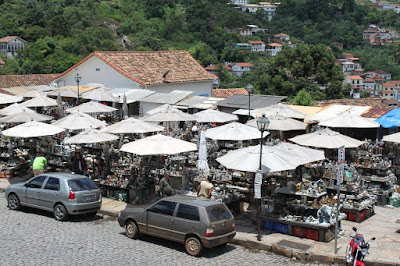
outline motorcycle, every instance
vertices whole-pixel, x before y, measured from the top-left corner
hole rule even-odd
[[[346,265],[349,266],[365,266],[364,262],[363,261],[368,253],[368,249],[370,248],[369,241],[377,239],[374,237],[370,240],[366,242],[365,241],[363,235],[359,234],[357,234],[357,228],[353,227],[354,232],[356,233],[355,236],[352,236],[352,239],[346,249]]]

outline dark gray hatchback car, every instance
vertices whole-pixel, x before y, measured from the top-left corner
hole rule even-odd
[[[128,207],[119,213],[118,217],[118,221],[121,227],[125,227],[125,231],[127,236],[134,239],[141,233],[163,238],[185,244],[185,248],[188,254],[195,256],[199,255],[204,247],[209,248],[225,244],[235,236],[235,221],[233,216],[227,207],[222,203],[206,199],[186,196],[174,196],[163,198],[151,205],[144,207]]]
[[[13,210],[17,210],[24,206],[31,207],[53,212],[54,216],[56,220],[66,220],[69,215],[87,214],[93,217],[100,209],[102,202],[100,191],[90,178],[80,175],[61,173],[45,173],[32,178],[26,182],[10,185],[6,190],[5,195],[7,199],[9,208]]]

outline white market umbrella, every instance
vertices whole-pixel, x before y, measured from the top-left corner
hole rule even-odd
[[[0,115],[6,116],[11,115],[17,114],[22,112],[25,111],[26,113],[31,112],[31,113],[35,113],[36,112],[20,104],[16,103],[13,104],[1,109],[0,111]]]
[[[151,115],[145,116],[141,118],[141,120],[149,122],[169,122],[188,121],[196,121],[197,117],[193,115],[185,113],[181,111],[176,108],[171,107],[167,107],[167,108]]]
[[[196,144],[185,141],[171,137],[162,135],[156,135],[148,137],[125,144],[120,148],[120,151],[131,153],[143,156],[148,155],[173,155],[181,153],[193,151],[197,150]]]
[[[105,122],[97,119],[87,114],[81,112],[78,112],[71,114],[55,122],[52,124],[66,129],[73,130],[77,130],[94,128],[98,128],[107,124]]]
[[[30,121],[25,123],[11,128],[3,131],[2,132],[3,135],[11,137],[15,137],[28,138],[45,136],[54,135],[64,131],[66,129],[64,129],[60,127],[40,122],[34,121]]]
[[[113,134],[102,132],[99,130],[95,130],[97,129],[90,128],[64,141],[65,144],[87,144],[92,143],[92,155],[94,154],[93,149],[94,142],[95,143],[107,142],[112,141],[118,139],[118,136],[113,135]],[[94,165],[94,158],[92,158],[92,163],[93,173],[95,168]]]
[[[22,103],[23,106],[28,107],[42,107],[53,106],[57,106],[57,101],[53,99],[46,96],[39,96]]]
[[[293,109],[283,104],[279,103],[274,105],[262,108],[254,109],[254,114],[255,112],[258,116],[264,113],[268,117],[272,115],[278,114],[282,116],[293,118],[304,119],[307,115],[299,111]]]
[[[0,93],[0,104],[6,104],[15,103],[23,101],[23,97],[16,96]]]
[[[0,118],[0,122],[5,123],[23,123],[31,121],[38,121],[40,122],[52,120],[54,118],[51,116],[39,114],[33,111],[32,112],[23,110],[23,111],[19,113],[6,116],[2,118]]]
[[[400,143],[400,131],[399,133],[395,133],[390,135],[385,135],[382,140],[388,142]]]
[[[78,93],[70,88],[66,88],[68,89],[57,90],[47,94],[49,96],[58,96],[59,93],[61,96],[61,97],[78,98]]]
[[[201,172],[208,173],[210,169],[208,164],[207,157],[207,147],[205,135],[203,130],[200,134],[199,154],[198,160],[196,165],[197,169]]]
[[[117,140],[119,137],[109,133],[101,132],[102,131],[96,129],[90,128],[72,137],[67,139],[64,143],[67,144],[76,144],[95,143],[106,142],[114,140]]]
[[[260,145],[256,145],[236,150],[230,151],[227,154],[216,159],[218,162],[227,168],[230,169],[248,172],[255,172],[259,169],[260,157]],[[262,152],[262,164],[261,169],[264,173],[269,172],[276,172],[295,169],[300,164],[297,162],[295,162],[290,154],[285,152],[281,152],[277,149],[272,146],[267,146],[263,145]]]
[[[334,128],[379,128],[380,124],[360,116],[360,115],[349,113],[351,112],[346,112],[342,114],[331,119],[325,120],[319,123],[319,125]]]
[[[216,110],[208,109],[203,111],[202,111],[195,114],[193,115],[197,117],[197,122],[202,123],[225,123],[235,121],[239,120],[237,119],[239,118],[235,115],[230,114]]]
[[[79,105],[77,106],[66,110],[66,112],[70,113],[74,113],[79,111],[83,113],[104,113],[113,112],[119,110],[116,108],[110,107],[106,105],[91,101]]]
[[[22,94],[19,94],[18,96],[31,98],[38,97],[46,97],[46,93],[42,92],[43,91],[32,90],[27,92],[26,92]]]
[[[126,119],[111,125],[101,130],[103,132],[118,134],[137,134],[142,133],[159,132],[164,130],[164,127],[139,120],[132,117],[127,119]]]
[[[300,145],[321,148],[332,149],[336,149],[342,146],[345,146],[345,148],[355,148],[363,144],[363,142],[341,134],[328,128],[324,128],[326,129],[321,129],[316,131],[312,133],[300,135],[290,139],[289,140],[296,143]]]
[[[127,118],[128,116],[128,110],[127,99],[125,93],[123,95],[122,113],[122,117],[126,116]]]
[[[169,108],[175,108],[171,106],[172,105],[166,104],[162,104],[164,105],[161,105],[157,107],[146,112],[145,115],[151,115],[157,113],[161,111],[164,111]],[[176,108],[174,109],[176,109],[179,110]]]
[[[233,122],[228,124],[209,129],[205,131],[205,137],[210,138],[216,140],[226,140],[237,141],[244,140],[259,139],[261,136],[261,132],[256,128],[236,122]],[[263,137],[267,136],[270,133],[265,131]]]
[[[324,160],[325,156],[324,151],[310,148],[290,143],[284,142],[283,142],[273,146],[276,149],[288,152],[289,153],[293,156],[293,160],[296,160],[300,165],[317,161]]]
[[[62,118],[64,115],[64,111],[62,103],[63,103],[62,100],[60,92],[59,91],[57,98],[57,111],[59,118]]]
[[[267,128],[267,130],[288,131],[301,130],[305,130],[307,126],[308,125],[304,123],[294,119],[290,118],[277,114],[269,116],[268,117],[270,123]],[[257,128],[257,119],[254,119],[247,122],[246,125],[252,126]]]
[[[104,102],[119,102],[119,100],[106,91],[104,88],[99,88],[91,91],[87,92],[82,95],[82,98],[85,99],[94,100]]]

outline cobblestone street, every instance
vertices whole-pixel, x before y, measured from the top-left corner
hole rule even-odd
[[[103,217],[99,216],[95,218],[79,217],[74,217],[68,222],[57,222],[50,213],[27,208],[22,211],[11,211],[6,207],[7,203],[4,197],[4,193],[0,193],[0,223],[1,227],[0,234],[0,260],[2,265],[145,265],[239,265],[305,265],[271,253],[247,250],[239,246],[229,244],[225,247],[205,251],[202,256],[198,258],[192,257],[186,254],[183,245],[146,236],[142,236],[139,240],[131,240],[125,236],[124,229],[119,226],[116,220],[107,216]]]

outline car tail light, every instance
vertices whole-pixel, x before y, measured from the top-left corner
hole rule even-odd
[[[213,235],[213,229],[207,228],[206,231],[205,236],[208,237],[212,237]]]
[[[235,231],[235,223],[233,223],[232,226],[232,231]]]
[[[75,200],[76,199],[75,196],[75,192],[69,191],[69,200]]]

